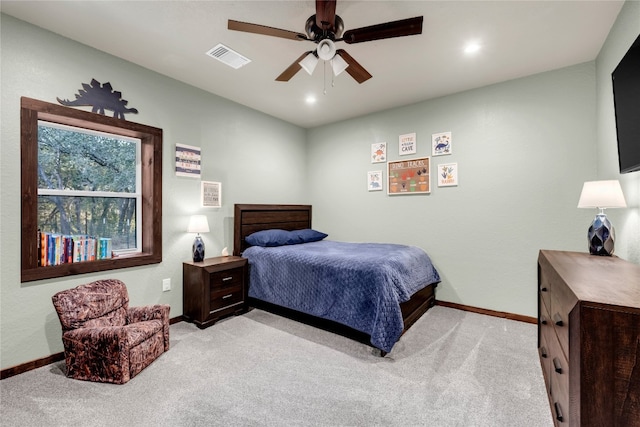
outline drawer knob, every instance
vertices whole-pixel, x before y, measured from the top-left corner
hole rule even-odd
[[[540,286],[540,291],[543,292],[547,292],[548,290],[546,286],[542,286],[541,288]]]
[[[540,318],[540,323],[544,325],[547,325],[548,323],[546,317],[542,316]]]
[[[225,295],[221,298],[223,299],[226,299],[232,297],[233,294],[227,294],[229,295]]]
[[[541,347],[540,349],[540,353],[543,358],[547,358],[548,356],[548,355],[547,351],[545,347]]]
[[[561,327],[564,324],[562,318],[559,313],[555,313],[553,317],[554,322],[556,325]]]
[[[228,276],[230,277],[225,277],[221,280],[224,282],[234,279],[233,278],[232,276]]]
[[[563,370],[562,371],[562,366],[560,361],[558,358],[554,358],[553,361],[554,369],[558,374],[562,374]]]
[[[560,406],[558,402],[555,402],[554,404],[556,415],[556,419],[561,422],[563,422],[564,421],[563,416],[563,414]]]

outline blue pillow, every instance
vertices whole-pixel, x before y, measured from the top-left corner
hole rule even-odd
[[[272,247],[285,245],[289,243],[291,237],[289,231],[278,229],[270,229],[256,232],[251,234],[245,238],[247,243],[253,246]]]
[[[328,236],[328,234],[323,233],[316,230],[310,229],[304,229],[300,230],[295,230],[290,232],[292,241],[298,240],[298,243],[305,243],[318,241],[322,240]]]

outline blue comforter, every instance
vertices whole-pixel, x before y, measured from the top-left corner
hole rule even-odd
[[[408,300],[414,293],[428,285],[439,282],[440,278],[429,257],[423,250],[417,247],[393,244],[367,243],[352,243],[325,240],[317,242],[275,247],[250,247],[242,253],[249,261],[250,275],[249,296],[281,306],[341,323],[371,336],[371,344],[389,353],[403,332],[403,320],[399,304]]]

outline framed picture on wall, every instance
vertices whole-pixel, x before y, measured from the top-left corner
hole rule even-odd
[[[382,175],[383,177],[383,171],[379,170],[377,171],[369,171],[367,174],[367,179],[368,191],[381,191],[382,189],[383,180]]]
[[[451,163],[447,164],[437,164],[438,183],[438,187],[457,186],[458,184],[458,167],[457,163]]]
[[[375,163],[386,162],[387,158],[387,146],[386,142],[381,142],[377,143],[371,144],[371,163]]]
[[[432,134],[432,156],[447,155],[452,154],[452,136],[451,132],[444,132],[440,133]]]
[[[387,193],[390,195],[415,194],[421,194],[430,193],[430,157],[424,157],[398,161],[392,161],[388,162],[388,180]]]
[[[217,182],[201,181],[201,197],[202,207],[221,208],[221,183]]]
[[[195,178],[200,178],[201,172],[201,149],[198,147],[176,143],[175,152],[175,166],[176,176]]]
[[[399,155],[408,155],[417,153],[417,142],[416,133],[412,133],[399,136]]]

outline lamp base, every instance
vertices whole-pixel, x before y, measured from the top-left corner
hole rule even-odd
[[[204,260],[205,250],[205,246],[203,241],[200,236],[201,235],[197,235],[194,241],[192,249],[193,259],[194,262],[200,262]]]
[[[588,241],[590,254],[595,255],[611,256],[614,252],[615,229],[604,213],[601,213],[596,215],[596,216],[588,231]]]

